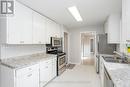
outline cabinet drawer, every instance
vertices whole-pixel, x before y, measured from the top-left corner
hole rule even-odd
[[[44,68],[48,66],[50,64],[52,64],[52,59],[47,60],[42,62],[40,62],[40,68]]]
[[[34,65],[24,68],[16,70],[16,77],[21,76],[22,76],[29,73],[33,71],[35,71],[39,69],[39,64],[35,64],[37,65]]]

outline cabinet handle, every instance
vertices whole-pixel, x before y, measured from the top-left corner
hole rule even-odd
[[[31,77],[32,75],[33,74],[29,74],[28,77]]]
[[[20,41],[20,43],[24,43],[24,41]]]

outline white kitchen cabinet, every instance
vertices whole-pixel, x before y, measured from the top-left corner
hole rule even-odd
[[[1,35],[0,33],[1,37],[1,43],[14,44],[31,44],[32,42],[32,10],[19,3],[16,0],[15,5],[15,12],[14,16],[8,17],[4,17],[2,18],[1,16],[0,27],[1,27],[0,29]]]
[[[12,69],[8,67],[1,65],[0,70],[1,68],[1,72],[0,75],[2,76],[0,80],[1,80],[0,82],[3,84],[0,84],[0,87],[39,87],[39,64],[36,64],[28,67],[27,67],[19,69]]]
[[[54,34],[53,22],[51,20],[47,19],[46,20],[46,43],[49,44],[50,44],[51,41],[50,36],[51,38]]]
[[[39,76],[38,78],[39,74],[38,72],[40,71],[36,70],[32,72],[30,72],[28,73],[18,77],[16,77],[16,87],[39,87]]]
[[[55,78],[57,75],[57,58],[53,58],[52,63],[52,78]]]
[[[5,17],[1,17],[0,20],[0,43],[9,44],[46,44],[44,43],[50,44],[50,37],[61,37],[61,28],[60,24],[58,24],[51,20],[43,16],[22,4],[16,1],[15,2],[15,12],[14,16]]]
[[[106,25],[106,30],[108,38],[106,39],[108,39],[108,43],[111,44],[121,43],[120,42],[120,21],[121,19],[120,14],[111,14],[108,18]]]
[[[46,23],[45,25],[46,22],[45,17],[44,17],[38,13],[37,12],[33,12],[33,44],[45,44],[46,43],[46,39],[45,35],[46,31]]]
[[[41,62],[40,65],[40,87],[43,87],[45,85],[51,80],[55,77],[56,77],[56,68],[57,70],[56,63],[56,58],[52,59],[51,59]]]
[[[49,44],[50,44],[50,37],[61,37],[61,29],[60,25],[56,23],[51,20],[47,19],[46,22],[46,30],[47,28],[46,33],[46,40],[47,38],[46,43]]]
[[[52,79],[51,75],[52,71],[52,60],[46,60],[48,61],[41,62],[40,65],[40,82],[44,84],[46,84]]]
[[[55,23],[54,24],[54,29],[55,33],[54,31],[54,37],[61,37],[61,28],[59,24]]]
[[[122,32],[121,35],[122,33],[122,42],[125,43],[130,42],[130,8],[129,10],[130,6],[130,0],[122,0],[122,30],[121,28]]]

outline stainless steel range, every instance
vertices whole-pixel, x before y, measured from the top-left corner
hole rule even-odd
[[[66,54],[63,52],[62,52],[61,48],[57,47],[50,47],[48,46],[46,50],[48,54],[52,54],[57,55],[57,76],[63,73],[66,69]]]

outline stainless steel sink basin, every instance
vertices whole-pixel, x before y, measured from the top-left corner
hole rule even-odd
[[[112,57],[108,57],[107,55],[107,57],[103,56],[104,60],[107,62],[120,63],[128,64],[128,61],[126,60],[122,60],[121,58],[117,57],[116,58]]]
[[[106,62],[114,62],[118,63],[119,62],[116,58],[115,60],[114,57],[103,57]]]

